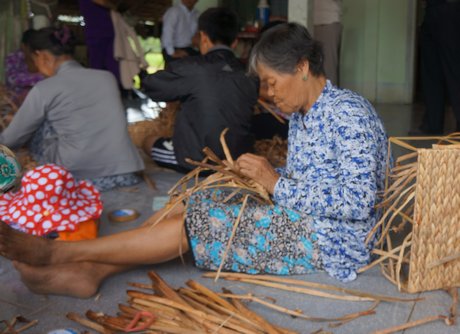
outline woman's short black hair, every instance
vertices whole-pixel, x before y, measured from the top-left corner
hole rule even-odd
[[[28,45],[30,40],[31,40],[33,35],[36,31],[35,29],[28,29],[24,31],[21,38],[21,43],[27,46]]]
[[[225,45],[230,46],[236,38],[239,30],[238,22],[238,18],[235,12],[228,8],[222,7],[216,8],[209,8],[200,15],[198,22],[198,30],[204,32],[210,39],[212,43],[216,44],[220,43]]]
[[[28,45],[32,52],[39,50],[47,50],[52,54],[56,56],[67,55],[73,55],[75,47],[76,40],[73,34],[67,26],[60,29],[51,27],[48,27],[37,30],[32,34],[29,40]]]
[[[249,69],[251,73],[257,73],[257,65],[261,63],[278,72],[292,74],[296,72],[298,65],[305,61],[308,61],[310,71],[315,77],[324,74],[324,67],[323,62],[324,58],[321,44],[312,38],[306,27],[296,23],[283,23],[272,27],[263,33],[260,39],[254,46],[251,52],[249,63]]]

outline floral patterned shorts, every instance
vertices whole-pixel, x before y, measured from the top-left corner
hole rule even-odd
[[[261,273],[285,275],[310,273],[322,269],[322,263],[316,234],[312,227],[312,218],[286,208],[275,205],[264,205],[249,197],[223,266],[224,271],[244,272],[251,274],[257,274]],[[191,250],[197,267],[207,270],[218,270],[233,228],[241,208],[243,195],[239,194],[224,203],[224,201],[233,190],[227,189],[200,191],[191,196],[185,222]]]

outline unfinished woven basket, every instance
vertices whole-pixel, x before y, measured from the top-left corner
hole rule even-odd
[[[142,121],[136,122],[128,124],[128,132],[132,141],[136,147],[142,147],[144,140],[149,136],[158,133],[158,126],[156,122],[152,120],[146,120]]]
[[[144,140],[149,136],[154,135],[160,137],[172,137],[174,129],[175,118],[177,113],[179,109],[179,102],[168,102],[165,108],[163,108],[157,118],[131,123],[128,126],[128,131],[132,141],[138,147],[142,147]]]
[[[381,228],[381,232],[374,254],[380,255],[379,259],[361,271],[368,269],[377,263],[381,264],[383,274],[401,289],[411,293],[423,291],[456,287],[460,285],[460,133],[445,137],[390,138],[390,149],[397,148],[412,151],[398,158],[392,170],[387,172],[386,188],[382,204],[383,215],[374,232]],[[414,141],[429,148],[418,148],[411,144]]]

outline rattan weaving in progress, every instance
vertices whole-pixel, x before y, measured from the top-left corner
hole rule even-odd
[[[382,218],[372,232],[380,237],[373,252],[380,257],[361,271],[366,270],[377,264],[381,265],[382,273],[400,289],[411,293],[439,289],[445,289],[460,286],[460,132],[446,137],[423,137],[389,138],[389,153],[393,150],[404,150],[410,152],[397,158],[393,167],[387,171],[385,192],[380,206],[383,211]]]

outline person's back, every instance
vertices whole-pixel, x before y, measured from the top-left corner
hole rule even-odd
[[[203,156],[202,149],[207,146],[222,158],[223,152],[219,140],[220,134],[225,128],[229,128],[226,140],[230,150],[235,157],[252,150],[254,139],[250,128],[254,105],[257,98],[257,91],[255,81],[246,76],[243,67],[236,58],[231,50],[223,47],[217,47],[203,56],[186,59],[176,67],[176,72],[183,76],[183,80],[188,82],[191,98],[183,100],[181,111],[176,121],[173,139],[176,155],[181,163],[187,157],[197,160],[201,160]],[[194,136],[189,135],[191,129]]]
[[[129,140],[126,118],[120,98],[116,80],[110,72],[84,68],[74,61],[69,61],[61,65],[56,75],[47,79],[36,86],[35,94],[39,94],[44,108],[47,112],[47,119],[57,135],[54,141],[51,137],[45,140],[49,141],[47,149],[54,157],[47,155],[47,160],[53,159],[55,163],[65,166],[77,177],[93,178],[125,172],[130,172],[142,169],[140,158]]]
[[[235,158],[244,153],[252,150],[253,142],[253,136],[251,132],[251,122],[253,111],[258,95],[258,86],[256,80],[247,76],[242,65],[235,56],[230,47],[235,38],[237,31],[237,24],[236,15],[223,8],[210,9],[203,13],[199,20],[201,39],[202,55],[190,57],[175,61],[166,71],[161,71],[144,79],[143,84],[147,94],[154,100],[173,101],[178,99],[181,103],[181,108],[177,116],[172,143],[174,147],[174,157],[180,167],[187,169],[193,168],[184,159],[200,160],[204,157],[202,151],[203,147],[209,147],[222,158],[224,157],[219,138],[221,133],[225,128],[229,128],[226,138],[227,143],[231,152]],[[230,38],[223,38],[211,37],[213,29],[226,22],[224,18],[219,19],[219,23],[215,23],[221,14],[234,23],[235,28],[229,34]],[[150,143],[146,148],[148,152],[152,146]]]

